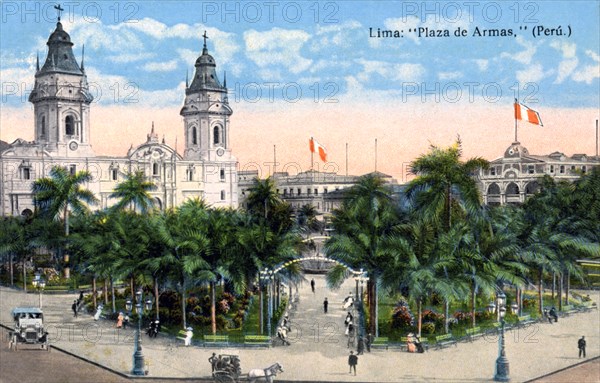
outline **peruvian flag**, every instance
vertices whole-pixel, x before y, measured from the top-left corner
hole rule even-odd
[[[317,142],[312,136],[309,141],[309,145],[311,153],[318,153],[318,154],[320,158],[323,162],[327,162],[327,153],[325,147],[324,147]]]
[[[514,107],[515,109],[515,119],[519,120],[523,120],[536,125],[543,126],[540,115],[537,111],[533,110],[522,104],[518,103],[518,99],[515,99]]]

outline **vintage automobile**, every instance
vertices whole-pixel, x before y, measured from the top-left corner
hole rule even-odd
[[[41,309],[33,307],[17,307],[12,310],[12,316],[14,320],[14,328],[11,332],[10,337],[10,348],[16,350],[22,345],[33,345],[40,346],[40,348],[50,351],[50,348],[48,344],[48,332],[44,329],[43,312]]]

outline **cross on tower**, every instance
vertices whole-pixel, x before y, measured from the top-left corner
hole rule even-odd
[[[206,31],[203,32],[205,33],[201,36],[204,38],[204,48],[206,48],[206,39],[208,39],[208,37],[206,33]]]
[[[58,10],[57,11],[58,16],[58,20],[60,23],[61,16],[61,12],[65,10],[59,5],[61,4],[58,4],[54,6],[54,9]]]

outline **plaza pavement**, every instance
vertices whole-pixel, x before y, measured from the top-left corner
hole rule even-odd
[[[354,280],[349,280],[337,291],[325,289],[325,278],[321,275],[308,276],[316,280],[316,292],[312,294],[309,282],[299,287],[300,299],[297,311],[290,314],[292,330],[289,335],[292,345],[273,347],[268,349],[244,348],[221,348],[183,347],[180,342],[164,336],[151,340],[143,336],[143,352],[152,377],[187,377],[208,378],[211,372],[208,360],[212,353],[239,354],[243,373],[253,368],[264,368],[275,362],[282,364],[285,371],[278,379],[292,381],[340,382],[404,382],[423,381],[462,382],[491,381],[498,352],[497,337],[482,337],[472,343],[463,343],[440,350],[431,350],[423,354],[411,354],[394,349],[386,350],[374,350],[359,357],[356,377],[348,373],[347,359],[348,351],[343,323],[346,312],[341,306],[342,299],[354,288]],[[581,313],[562,318],[556,324],[540,323],[521,330],[508,331],[506,338],[506,351],[510,364],[510,374],[513,382],[523,382],[578,363],[576,343],[585,334],[588,346],[588,358],[600,356],[600,312],[594,310],[587,313]],[[43,302],[46,319],[54,346],[122,373],[128,373],[132,367],[133,329],[116,331],[112,322],[104,321],[95,322],[90,314],[80,314],[78,318],[73,317],[70,307],[77,294],[44,294]],[[11,326],[10,310],[16,306],[38,306],[38,296],[0,286],[0,324]],[[325,316],[322,303],[326,296],[329,301],[329,312]],[[599,303],[600,292],[590,292],[592,299]],[[10,372],[0,370],[0,382],[3,375]]]

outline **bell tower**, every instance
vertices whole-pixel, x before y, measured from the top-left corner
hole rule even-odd
[[[195,63],[195,73],[190,85],[186,78],[186,97],[180,113],[184,120],[185,144],[184,159],[191,160],[218,161],[222,159],[231,159],[231,151],[229,141],[229,118],[232,114],[232,110],[229,105],[227,95],[226,78],[222,86],[217,76],[215,60],[208,52],[206,41],[208,37],[204,31],[204,43],[202,53]]]
[[[38,55],[36,67],[35,82],[34,88],[29,97],[29,101],[34,105],[35,141],[44,144],[49,152],[70,157],[88,157],[94,155],[90,142],[90,105],[93,99],[89,91],[83,60],[83,49],[81,65],[78,64],[73,53],[70,35],[64,30],[59,15],[56,27],[47,41],[48,51],[44,65],[40,68]]]

